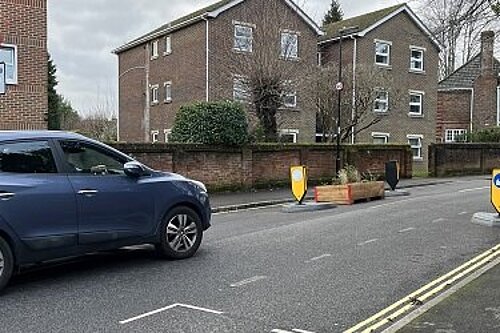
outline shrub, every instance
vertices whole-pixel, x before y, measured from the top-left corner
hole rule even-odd
[[[489,143],[500,142],[500,129],[498,128],[490,128],[492,129],[488,129],[477,131],[467,134],[465,138],[460,138],[456,141],[465,141],[483,143]]]
[[[182,106],[178,113],[172,130],[171,141],[182,143],[192,143],[214,145],[242,145],[248,142],[248,123],[246,114],[241,104],[227,101],[228,102],[203,102]]]

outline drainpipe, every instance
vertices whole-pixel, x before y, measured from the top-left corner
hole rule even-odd
[[[203,18],[204,22],[205,21],[206,25],[205,38],[206,48],[205,53],[206,51],[205,57],[206,57],[205,61],[206,77],[206,90],[205,94],[206,94],[205,98],[206,102],[209,102],[209,95],[210,91],[209,86],[209,50],[210,52],[209,43],[209,22],[208,18],[204,17]]]
[[[353,81],[352,102],[352,114],[351,116],[353,121],[355,117],[355,113],[357,86],[356,87],[357,82],[356,78],[357,62],[357,39],[354,35],[350,37],[352,38],[354,43],[353,48]],[[355,144],[355,125],[353,125],[351,131],[351,144]]]
[[[146,58],[145,67],[146,83],[145,81],[146,89],[146,94],[144,112],[144,120],[143,118],[144,126],[144,135],[145,142],[150,142],[150,76],[150,58],[149,60],[150,54],[150,44],[148,41],[145,48]]]
[[[471,88],[471,99],[470,116],[470,133],[474,132],[473,131],[473,120],[474,102],[474,95],[475,93],[474,88]]]
[[[500,126],[500,86],[497,86],[497,127]]]

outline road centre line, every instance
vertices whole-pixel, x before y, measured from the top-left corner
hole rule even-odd
[[[356,244],[359,246],[362,246],[367,245],[371,243],[377,242],[380,239],[372,239],[371,240],[367,240],[367,241]]]
[[[465,193],[477,191],[487,189],[491,188],[489,187],[491,186],[486,186],[484,187],[476,188],[466,189],[458,191],[460,193]]]
[[[267,279],[267,276],[256,276],[249,278],[229,285],[233,288],[237,287],[241,287],[245,285],[249,284],[262,280]]]
[[[305,262],[312,262],[316,261],[326,258],[333,256],[330,254],[323,254],[323,255],[316,257],[310,259]]]
[[[209,313],[215,314],[219,315],[224,313],[223,312],[209,309],[190,305],[178,303],[176,303],[171,305],[155,310],[136,316],[119,322],[119,324],[123,325],[132,322],[163,312],[170,310],[177,307],[181,307],[190,309]]]
[[[465,263],[457,268],[437,279],[431,282],[386,308],[380,311],[366,320],[359,323],[344,332],[347,333],[361,332],[366,333],[372,332],[383,326],[394,322],[398,317],[420,305],[438,293],[450,287],[454,283],[468,274],[477,270],[494,260],[500,256],[500,244],[499,244]]]
[[[404,233],[416,230],[415,228],[412,227],[398,231],[398,233]]]

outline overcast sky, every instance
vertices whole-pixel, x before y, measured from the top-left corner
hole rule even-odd
[[[74,107],[82,113],[88,113],[107,103],[116,103],[117,89],[117,57],[110,53],[114,48],[174,19],[216,2],[216,0],[54,0],[48,0],[49,6],[48,14],[49,24],[49,50],[57,67],[59,84],[57,90],[71,102]],[[404,2],[400,0],[340,0],[346,18]],[[331,0],[299,0],[297,1],[312,18],[319,23],[330,4]]]

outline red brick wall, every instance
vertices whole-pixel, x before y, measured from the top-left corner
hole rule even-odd
[[[137,144],[114,144],[115,148],[130,154],[140,161],[156,169],[179,173],[185,176],[202,181],[212,188],[252,187],[262,185],[287,182],[289,178],[289,167],[295,165],[307,165],[309,173],[309,179],[314,180],[326,179],[334,177],[335,171],[335,146],[329,145],[262,145],[239,148],[216,147],[195,145]],[[355,165],[363,173],[370,172],[376,174],[383,174],[385,161],[398,160],[401,166],[401,177],[406,178],[411,178],[412,172],[412,157],[408,146],[388,145],[378,146],[370,145],[343,146],[342,163]]]
[[[48,99],[47,94],[47,78],[48,74],[47,63],[48,59],[47,48],[47,0],[0,0],[0,43],[8,44],[17,46],[17,65],[18,81],[16,85],[7,85],[7,93],[0,96],[0,129],[47,129],[46,115]]]
[[[470,124],[471,92],[471,90],[451,90],[447,91],[438,91],[437,113],[436,120],[436,142],[445,142],[445,134],[447,129],[465,129],[469,132]]]

